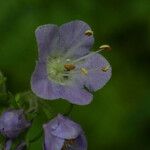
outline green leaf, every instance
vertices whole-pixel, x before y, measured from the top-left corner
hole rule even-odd
[[[42,110],[46,116],[48,120],[50,119],[56,115],[53,110],[49,103],[49,101],[43,100],[38,100],[39,105]]]
[[[0,133],[0,150],[2,150],[4,146],[4,143],[5,139]]]
[[[30,145],[30,142],[33,143],[40,138],[43,134],[43,125],[46,121],[46,119],[45,114],[44,116],[41,110],[36,117],[32,122],[32,126],[30,127],[26,136],[26,140]]]

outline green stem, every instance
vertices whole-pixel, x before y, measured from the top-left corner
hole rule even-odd
[[[64,114],[64,116],[69,116],[73,109],[74,105],[72,104],[71,103],[68,109]]]

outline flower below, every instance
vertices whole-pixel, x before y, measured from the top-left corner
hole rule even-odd
[[[89,26],[89,25],[82,21],[74,21],[64,24],[59,27],[55,25],[49,24],[38,27],[35,33],[39,51],[39,59],[36,66],[35,70],[32,76],[31,82],[31,86],[34,93],[38,96],[45,99],[53,100],[61,98],[67,100],[72,103],[77,104],[84,105],[90,103],[93,97],[91,92],[95,91],[103,87],[107,83],[111,76],[111,69],[110,65],[106,59],[101,55],[97,53],[101,51],[95,52],[90,52],[94,42],[93,32]]]
[[[63,116],[59,114],[59,115],[48,123],[43,125],[45,136],[44,146],[44,150],[87,150],[87,142],[84,134],[82,129],[79,124],[76,123],[72,121],[66,117]]]
[[[1,115],[0,120],[0,133],[4,135],[6,137],[11,139],[15,138],[27,128],[30,126],[30,122],[28,122],[25,118],[23,110],[22,109],[20,110],[10,110],[6,111]]]

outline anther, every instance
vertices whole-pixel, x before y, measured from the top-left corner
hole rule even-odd
[[[85,35],[89,36],[93,35],[93,31],[91,30],[87,30],[86,32],[85,30]]]
[[[103,72],[107,72],[109,70],[110,66],[108,64],[106,67],[102,67],[101,69]]]
[[[88,73],[88,70],[85,68],[81,68],[81,72],[85,75],[89,74]]]
[[[71,70],[75,69],[75,65],[73,64],[65,64],[64,67],[67,71],[71,71]]]
[[[101,45],[99,48],[102,50],[111,51],[111,47],[108,45]]]

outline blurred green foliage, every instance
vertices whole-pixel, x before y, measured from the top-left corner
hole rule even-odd
[[[113,75],[109,83],[101,90],[95,93],[94,94],[94,99],[91,105],[85,106],[76,106],[71,115],[73,119],[81,124],[84,129],[88,139],[89,146],[89,150],[134,150],[150,150],[150,75],[150,0],[144,0],[77,0],[73,1],[61,0],[6,0],[4,1],[0,0],[0,68],[8,78],[7,81],[9,90],[15,93],[24,91],[30,89],[30,78],[34,68],[37,57],[37,47],[34,34],[36,27],[43,24],[51,23],[60,25],[71,20],[80,19],[90,24],[94,32],[96,41],[94,46],[94,50],[102,44],[111,44],[113,51],[104,54],[111,64],[113,68]],[[66,102],[62,101],[51,102],[51,105],[56,108],[57,111],[63,111],[64,108],[68,107]],[[30,134],[35,134],[39,129],[43,118],[39,117]],[[29,148],[31,149],[42,150],[42,137]]]

